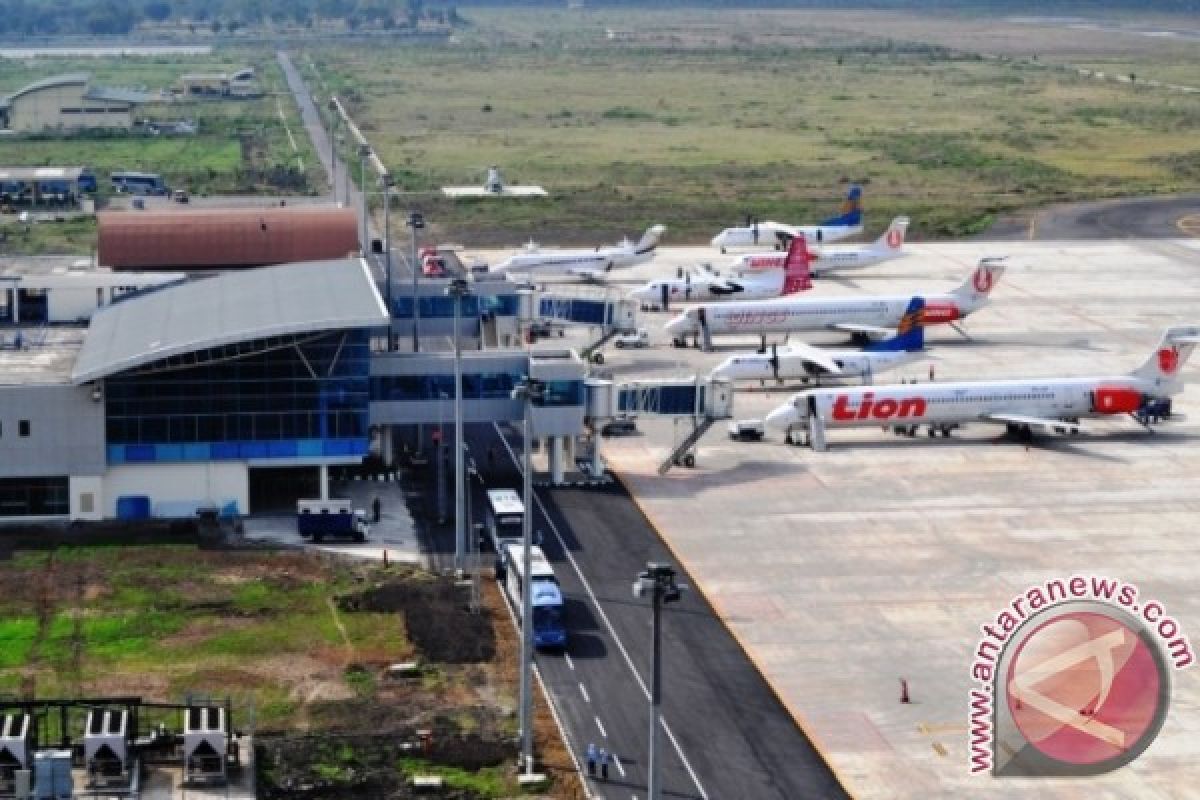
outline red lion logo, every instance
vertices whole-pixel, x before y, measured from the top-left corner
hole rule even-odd
[[[1177,348],[1164,348],[1158,351],[1158,361],[1160,370],[1167,375],[1175,373],[1178,368],[1179,362],[1179,353]]]
[[[887,234],[886,242],[889,248],[897,248],[901,246],[903,242],[903,233],[898,229],[890,229]]]
[[[981,267],[974,272],[973,285],[976,290],[981,293],[986,293],[990,291],[994,284],[994,276],[992,272],[985,267]]]

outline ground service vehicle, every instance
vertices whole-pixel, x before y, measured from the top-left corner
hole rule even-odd
[[[489,539],[497,555],[503,557],[504,545],[510,542],[521,542],[523,528],[524,506],[517,492],[512,489],[488,489],[487,496],[486,524]]]
[[[614,346],[619,349],[630,348],[644,348],[649,346],[649,335],[647,329],[638,329],[638,331],[619,335],[614,338]]]
[[[736,441],[758,441],[762,440],[765,434],[765,427],[764,422],[760,419],[746,419],[731,422],[728,427],[728,431],[730,438]]]
[[[310,537],[316,544],[327,538],[348,538],[358,542],[366,541],[369,531],[365,510],[353,508],[349,500],[330,499],[332,500],[298,500],[297,505],[297,529],[301,536]]]
[[[530,546],[530,570],[534,647],[541,649],[565,649],[567,642],[567,634],[564,622],[564,605],[562,593],[551,567],[540,547]],[[519,543],[508,543],[504,549],[505,571],[504,588],[519,620],[522,615],[522,603],[524,559],[523,546]]]

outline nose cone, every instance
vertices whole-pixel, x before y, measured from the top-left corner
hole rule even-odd
[[[689,334],[694,333],[694,327],[691,319],[685,314],[681,314],[664,325],[664,330],[669,334],[676,338]]]
[[[641,303],[650,303],[660,299],[654,289],[653,284],[649,283],[637,288],[630,292],[630,297]]]
[[[768,427],[779,430],[784,430],[794,427],[800,423],[800,416],[792,401],[788,402],[778,407],[769,413],[765,418],[765,423]]]

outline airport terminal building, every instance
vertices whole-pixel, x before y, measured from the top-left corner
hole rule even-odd
[[[0,326],[0,519],[92,519],[189,516],[204,508],[227,514],[250,514],[257,505],[255,485],[279,478],[326,493],[330,466],[359,464],[372,452],[390,464],[400,429],[451,419],[454,390],[452,352],[402,352],[387,348],[389,329],[405,331],[404,309],[412,316],[412,298],[397,299],[390,315],[366,260],[352,258],[300,263],[150,284],[99,305],[85,324],[12,325]],[[521,420],[525,407],[510,392],[526,374],[543,381],[548,390],[534,409],[534,431],[561,464],[584,425],[584,364],[573,351],[504,350],[467,352],[463,357],[464,417],[469,421]],[[472,315],[461,321],[480,342],[510,321],[480,310],[485,306],[503,310],[516,302],[475,299]],[[444,296],[427,296],[417,302],[428,331],[453,331],[452,307]]]

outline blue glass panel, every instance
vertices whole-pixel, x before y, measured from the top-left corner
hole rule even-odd
[[[323,455],[322,440],[316,439],[307,439],[297,442],[297,455],[301,457],[317,457]]]
[[[183,446],[167,444],[159,444],[154,446],[155,452],[155,460],[161,462],[174,462],[183,461]]]
[[[297,443],[294,441],[283,440],[283,441],[268,442],[268,450],[270,457],[282,458],[289,457],[295,457],[298,452]]]
[[[125,461],[130,462],[153,462],[155,459],[155,445],[130,445],[125,448]]]
[[[210,452],[212,460],[231,460],[240,458],[240,448],[238,442],[213,442],[210,447]]]
[[[268,443],[264,442],[243,441],[239,443],[239,453],[242,458],[253,459],[267,458],[269,456]]]

